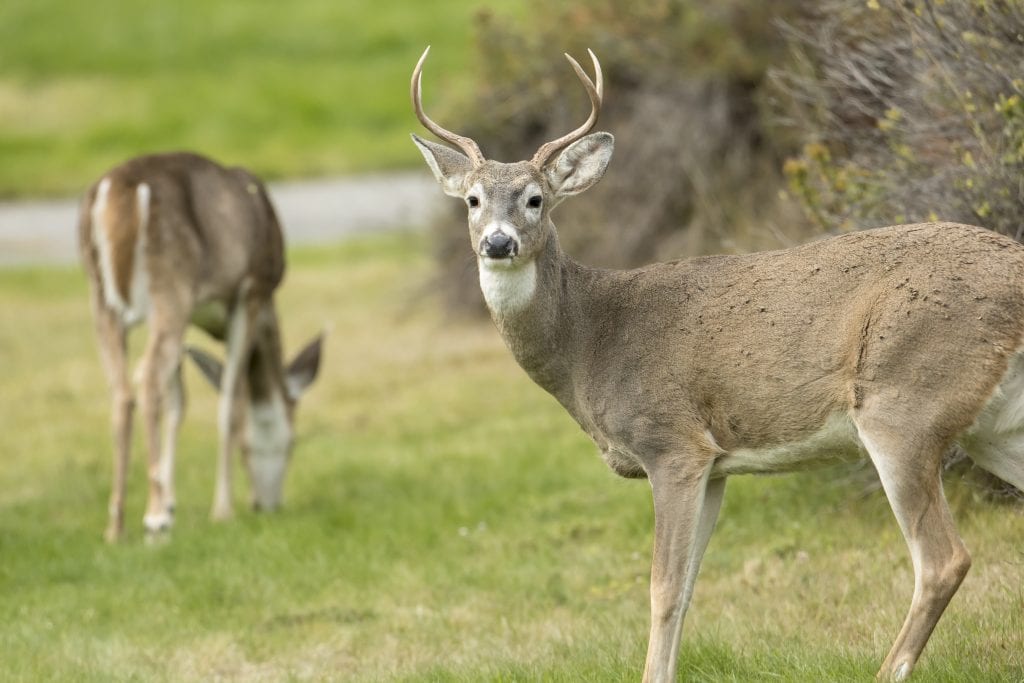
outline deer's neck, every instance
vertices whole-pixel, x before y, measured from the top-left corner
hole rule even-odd
[[[280,334],[274,305],[271,299],[256,316],[251,354],[248,361],[247,373],[248,395],[251,406],[272,405],[285,406],[285,391],[284,364]]]
[[[535,382],[568,407],[573,400],[571,359],[578,340],[574,336],[581,328],[571,323],[580,307],[574,297],[586,295],[575,284],[581,267],[563,253],[553,233],[542,252],[531,262],[513,267],[490,267],[480,263],[481,288],[495,324],[517,361]]]

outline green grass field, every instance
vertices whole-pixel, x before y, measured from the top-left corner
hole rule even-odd
[[[284,3],[240,0],[140,3],[127,0],[97,0],[85,3],[62,0],[7,0],[0,4],[0,159],[0,197],[78,192],[112,164],[145,151],[190,148],[245,166],[269,178],[384,169],[417,163],[407,132],[419,129],[409,105],[408,80],[416,59],[428,43],[434,44],[426,98],[436,111],[459,101],[473,81],[473,17],[480,8],[495,4],[503,16],[516,16],[523,0],[438,0],[431,2],[374,2],[370,0],[306,0]]]
[[[638,680],[647,634],[647,591],[652,515],[648,485],[615,478],[571,420],[515,366],[490,324],[456,322],[442,316],[429,292],[430,264],[419,238],[389,235],[322,250],[294,252],[279,302],[290,348],[333,321],[321,378],[301,407],[296,452],[282,513],[260,516],[247,511],[244,475],[237,479],[238,517],[225,525],[209,522],[216,438],[214,394],[189,367],[190,404],[181,439],[177,527],[169,544],[143,544],[144,468],[137,448],[131,476],[128,538],[115,548],[101,542],[110,476],[107,396],[92,336],[83,276],[75,269],[0,270],[0,679],[16,681],[489,680]],[[899,627],[912,590],[911,568],[902,540],[881,494],[858,496],[856,487],[827,470],[800,476],[733,479],[684,630],[682,681],[857,681],[870,680]],[[986,506],[962,483],[948,492],[976,564],[929,644],[915,681],[1019,681],[1024,679],[1024,521],[1020,508]]]

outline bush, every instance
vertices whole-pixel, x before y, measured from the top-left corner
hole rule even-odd
[[[615,133],[618,147],[610,170],[602,182],[584,197],[560,206],[555,220],[565,249],[585,263],[624,268],[663,258],[781,244],[803,224],[778,203],[781,162],[787,152],[776,148],[765,134],[762,89],[767,64],[784,55],[784,46],[772,19],[793,16],[798,0],[773,3],[770,9],[737,0],[722,2],[686,2],[682,0],[617,0],[544,2],[533,0],[527,12],[529,24],[510,24],[486,12],[477,18],[479,82],[473,101],[456,115],[442,107],[437,118],[445,126],[476,139],[487,157],[507,161],[529,158],[542,143],[576,127],[586,116],[590,105],[560,51],[584,57],[589,46],[599,56],[605,75],[605,105],[598,128]],[[473,255],[467,244],[464,208],[456,204],[435,226],[440,288],[451,311],[482,312]],[[757,230],[750,229],[753,216],[763,222]]]
[[[796,46],[788,67],[773,74],[786,122],[805,140],[802,153],[786,162],[785,171],[790,187],[803,204],[809,217],[824,229],[848,229],[894,223],[942,219],[977,224],[1020,239],[1024,234],[1022,221],[1024,145],[1024,6],[1019,2],[987,2],[956,0],[890,3],[823,0],[809,18],[788,28]]]

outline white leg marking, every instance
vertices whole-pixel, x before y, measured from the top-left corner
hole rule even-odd
[[[894,512],[908,545],[915,573],[915,596],[920,587],[919,577],[921,564],[920,549],[916,543],[912,541],[913,536],[910,529],[904,528],[904,516],[898,508],[899,504],[899,498],[895,489],[895,476],[893,472],[893,464],[882,450],[858,425],[857,429],[858,435],[875,467],[887,498]]]
[[[184,394],[179,369],[175,374],[169,384],[167,393],[165,397],[166,407],[164,422],[164,430],[160,464],[160,477],[164,495],[164,502],[168,515],[172,515],[176,503],[174,487],[174,471],[178,431],[183,417]]]

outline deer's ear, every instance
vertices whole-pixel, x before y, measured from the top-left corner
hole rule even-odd
[[[324,334],[322,333],[303,348],[288,365],[285,371],[285,386],[291,401],[297,401],[316,378],[320,367],[322,345]]]
[[[419,149],[445,193],[449,195],[461,198],[464,194],[465,180],[472,168],[472,163],[468,157],[446,146],[423,140],[413,133],[412,138]]]
[[[614,144],[614,136],[605,132],[598,132],[582,138],[563,150],[556,159],[545,167],[544,172],[556,197],[561,198],[578,194],[590,188],[603,176],[612,155]]]
[[[200,370],[202,374],[215,389],[219,390],[221,385],[221,379],[223,367],[219,360],[202,350],[194,347],[190,346],[186,348],[186,352]]]

